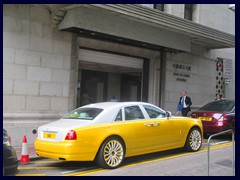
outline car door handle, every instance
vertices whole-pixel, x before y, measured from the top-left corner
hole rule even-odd
[[[153,126],[156,127],[154,126],[159,126],[161,124],[158,122],[156,122],[151,125]]]
[[[152,126],[152,123],[146,123],[144,124],[147,128],[148,127]]]
[[[147,127],[154,126],[152,127],[158,126],[161,124],[158,122],[154,122],[156,123],[145,123],[144,125]]]

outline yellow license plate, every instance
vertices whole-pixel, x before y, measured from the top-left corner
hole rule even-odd
[[[212,121],[212,117],[199,117],[200,120],[207,121]]]
[[[46,138],[52,139],[56,139],[56,134],[55,133],[51,133],[45,132],[44,134],[43,132],[43,137]]]

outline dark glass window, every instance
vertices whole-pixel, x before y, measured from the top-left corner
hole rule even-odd
[[[122,121],[122,110],[120,110],[117,115],[115,119],[115,121]]]
[[[157,9],[161,11],[164,11],[164,4],[154,4],[154,9]]]
[[[218,100],[211,102],[207,104],[200,108],[200,110],[209,111],[231,111],[235,106],[235,101],[227,100]]]
[[[80,108],[76,109],[69,113],[64,116],[63,119],[70,119],[87,120],[92,120],[98,116],[103,110],[104,109],[96,108]]]
[[[193,4],[185,4],[184,15],[184,19],[192,20],[193,8]]]
[[[165,116],[165,112],[164,112],[159,109],[158,109],[155,107],[147,105],[145,105],[143,106],[151,119],[158,118],[164,118]]]
[[[140,106],[128,106],[130,107],[125,107],[125,112],[124,110],[125,116],[125,120],[131,120],[140,119],[144,119],[144,116],[140,108],[138,107]]]

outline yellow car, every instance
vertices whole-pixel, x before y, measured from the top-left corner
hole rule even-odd
[[[50,123],[39,127],[37,137],[35,143],[35,147],[37,154],[41,157],[51,158],[69,161],[96,161],[100,167],[113,169],[119,167],[123,162],[126,157],[139,155],[166,150],[184,147],[189,151],[197,151],[201,148],[202,142],[202,136],[203,132],[201,120],[184,117],[175,117],[170,115],[172,114],[152,104],[140,102],[106,102],[87,105],[76,109],[69,113],[59,120]]]

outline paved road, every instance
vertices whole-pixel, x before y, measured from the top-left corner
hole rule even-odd
[[[164,158],[158,158],[158,159],[146,162],[136,165],[130,165],[125,167],[110,171],[105,171],[88,175],[95,176],[207,176],[208,174],[207,164],[206,151],[201,151],[203,152],[188,154],[182,154],[182,153]],[[212,159],[210,165],[210,176],[230,176],[233,174],[232,169],[231,158],[230,153],[231,155],[231,147],[225,147],[224,148],[216,149],[212,151]]]
[[[126,159],[122,167],[118,168],[119,169],[110,170],[99,168],[92,162],[68,162],[50,159],[36,159],[30,162],[30,164],[22,165],[19,166],[19,172],[16,176],[207,176],[207,153],[206,138],[202,147],[199,152],[192,153],[186,152],[181,149],[178,149],[134,157]],[[226,141],[230,139],[214,139],[211,143],[217,143],[216,145],[211,147],[211,151],[210,176],[230,176],[233,174],[232,167],[232,143]],[[223,145],[222,143],[218,144],[219,141],[224,141]]]

